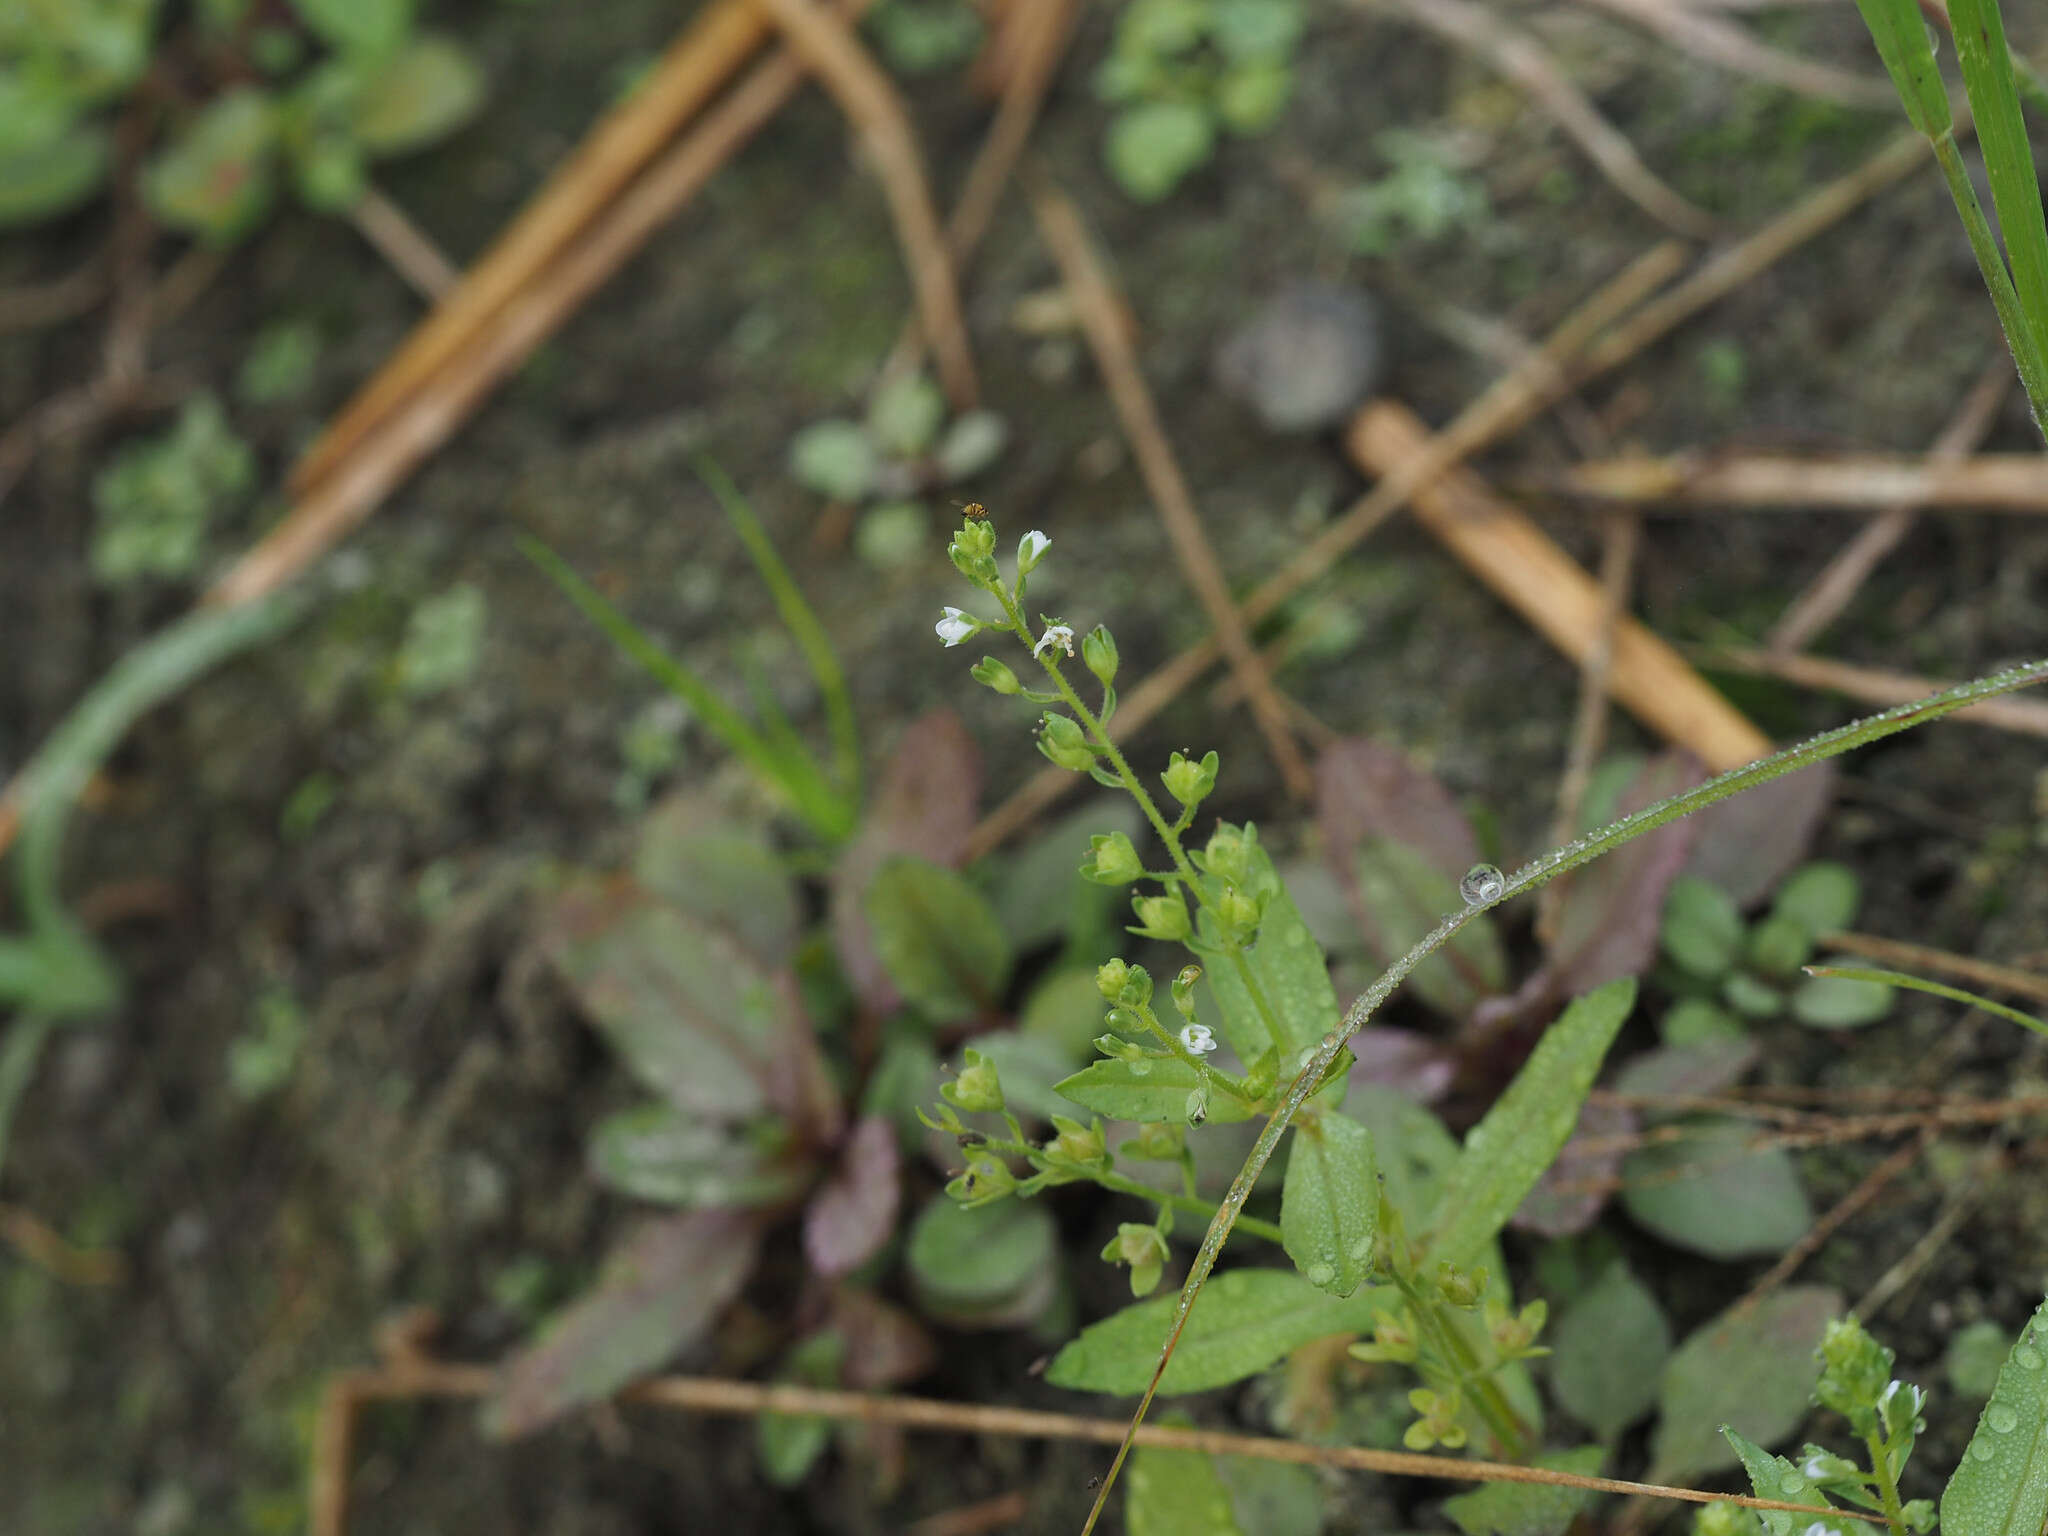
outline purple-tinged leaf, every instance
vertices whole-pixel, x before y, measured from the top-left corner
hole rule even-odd
[[[1514,1228],[1553,1238],[1573,1235],[1592,1226],[1618,1184],[1626,1140],[1637,1131],[1636,1117],[1628,1108],[1594,1100],[1584,1105],[1575,1131],[1509,1222]]]
[[[833,1295],[829,1324],[847,1343],[842,1369],[842,1384],[854,1390],[881,1390],[911,1382],[928,1372],[937,1361],[937,1347],[929,1332],[912,1315],[875,1297],[871,1292],[843,1285]]]
[[[1423,854],[1438,869],[1457,880],[1480,858],[1477,842],[1467,820],[1448,791],[1433,776],[1417,767],[1403,752],[1363,738],[1345,738],[1327,747],[1318,759],[1316,811],[1326,841],[1333,849],[1353,847],[1372,836],[1394,837]]]
[[[885,1118],[872,1116],[860,1120],[847,1140],[836,1172],[813,1196],[804,1214],[803,1237],[805,1252],[813,1269],[829,1278],[844,1275],[865,1263],[886,1243],[894,1231],[900,1203],[900,1158],[893,1128]]]
[[[1696,818],[1683,818],[1628,842],[1608,856],[1568,874],[1548,944],[1547,966],[1556,972],[1559,992],[1576,996],[1624,975],[1643,975],[1654,961],[1665,895],[1692,852]],[[1647,762],[1619,794],[1611,814],[1600,815],[1601,823],[1632,813],[1701,782],[1702,773],[1690,757],[1667,752]]]
[[[765,827],[734,820],[725,806],[703,793],[683,793],[666,798],[641,822],[634,859],[633,874],[644,888],[694,917],[731,929],[755,959],[772,968],[786,964],[795,949],[803,917],[796,885],[770,841]]]
[[[859,829],[834,866],[830,904],[830,923],[843,970],[863,1005],[879,1014],[892,1011],[901,1000],[872,943],[865,908],[866,889],[889,857],[908,854],[949,869],[962,863],[978,805],[981,776],[979,751],[956,714],[938,710],[920,718],[907,729],[884,770]]]
[[[1769,781],[1710,806],[1690,819],[1697,827],[1693,851],[1684,872],[1706,880],[1722,889],[1743,909],[1754,905],[1807,855],[1830,802],[1836,771],[1833,763],[1824,763]]]
[[[1367,1026],[1354,1036],[1350,1045],[1357,1060],[1349,1079],[1354,1083],[1369,1082],[1392,1088],[1418,1103],[1434,1103],[1450,1088],[1456,1072],[1456,1060],[1444,1046],[1411,1031]]]
[[[1667,1097],[1700,1098],[1716,1095],[1740,1080],[1756,1062],[1762,1048],[1751,1038],[1730,1036],[1683,1045],[1659,1047],[1634,1058],[1617,1074],[1611,1086],[1612,1093],[1653,1098]],[[1643,1119],[1653,1122],[1668,1119],[1701,1105],[1676,1102],[1664,1105],[1649,1103],[1639,1106]]]
[[[744,1129],[700,1116],[685,1115],[664,1103],[648,1103],[607,1116],[594,1131],[588,1150],[588,1166],[601,1183],[638,1198],[695,1209],[722,1207],[771,1209],[794,1200],[817,1175],[804,1151],[789,1144],[787,1137],[759,1134],[780,1129],[778,1121]]]
[[[1751,1304],[1739,1303],[1689,1336],[1665,1364],[1660,1400],[1661,1414],[1653,1441],[1649,1481],[1665,1484],[1736,1466],[1739,1458],[1720,1436],[1718,1425],[1727,1424],[1767,1448],[1788,1440],[1806,1420],[1819,1367],[1813,1356],[1830,1318],[1841,1313],[1845,1300],[1831,1287],[1787,1286]]]
[[[621,881],[578,886],[555,904],[547,943],[551,959],[592,1023],[605,1035],[634,1076],[682,1112],[740,1121],[774,1109],[794,1119],[803,1133],[818,1136],[836,1134],[838,1113],[791,977],[760,967],[728,932],[689,916]]]
[[[755,1219],[741,1212],[714,1209],[646,1222],[610,1256],[595,1286],[549,1321],[538,1339],[502,1366],[493,1390],[482,1406],[485,1432],[502,1438],[523,1435],[577,1407],[607,1398],[631,1381],[658,1368],[702,1336],[740,1290],[755,1262],[760,1234]]]
[[[1007,938],[987,898],[961,875],[910,855],[894,855],[884,862],[869,884],[863,901],[869,940],[900,997],[931,1023],[943,1024],[993,1011],[1007,983],[1013,958]]]

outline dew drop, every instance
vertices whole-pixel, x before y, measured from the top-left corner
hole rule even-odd
[[[1808,1486],[1806,1478],[1797,1473],[1787,1472],[1781,1476],[1780,1485],[1783,1492],[1788,1499],[1793,1499],[1805,1491]]]
[[[1498,899],[1505,890],[1505,878],[1499,869],[1489,864],[1477,864],[1468,870],[1460,882],[1460,893],[1468,905],[1481,905]]]
[[[1987,1461],[1993,1458],[1996,1453],[1995,1449],[1987,1440],[1975,1439],[1970,1443],[1969,1452],[1974,1459],[1982,1461]]]
[[[2009,1433],[2016,1427],[2018,1420],[2016,1412],[2008,1405],[1994,1402],[1986,1411],[1985,1421],[1992,1430],[1999,1433]]]
[[[1349,1247],[1349,1256],[1354,1260],[1362,1263],[1370,1260],[1374,1247],[1374,1238],[1369,1235],[1355,1240]]]
[[[1304,1273],[1306,1277],[1314,1286],[1326,1286],[1335,1279],[1335,1268],[1330,1264],[1319,1261],[1308,1266]]]
[[[1129,1062],[1131,1075],[1135,1077],[1148,1077],[1152,1069],[1152,1064],[1149,1060],[1140,1059]]]
[[[2038,1351],[2029,1345],[2021,1344],[2015,1350],[2012,1357],[2015,1363],[2025,1370],[2033,1371],[2041,1368],[2042,1358]]]

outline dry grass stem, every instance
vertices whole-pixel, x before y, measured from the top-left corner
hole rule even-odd
[[[903,248],[922,327],[934,352],[939,378],[954,409],[963,411],[978,403],[978,384],[954,279],[953,265],[936,213],[915,135],[894,87],[857,38],[843,16],[812,0],[755,0],[778,24],[788,45],[832,95],[868,147]]]
[[[946,247],[956,280],[966,271],[991,221],[1031,134],[1078,17],[1078,0],[1039,0],[1035,4],[1011,8],[990,40],[984,58],[1001,49],[1005,64],[997,113],[967,176],[945,230]],[[921,362],[927,337],[920,316],[913,312],[881,372],[885,379],[914,368]]]
[[[461,272],[407,214],[374,186],[367,186],[347,215],[358,232],[421,298],[433,303],[445,298],[461,279]]]
[[[1570,658],[1583,665],[1599,640],[1604,602],[1599,585],[1524,514],[1499,499],[1468,469],[1450,470],[1414,494],[1413,515],[1497,595]],[[1770,741],[1703,680],[1677,652],[1635,620],[1625,618],[1615,625],[1607,687],[1614,698],[1659,734],[1684,747],[1716,772],[1742,766],[1770,752]],[[1425,425],[1402,406],[1383,400],[1365,408],[1346,434],[1347,449],[1362,469],[1381,478],[1393,474],[1405,459],[1426,451],[1432,441]]]
[[[0,335],[56,325],[88,313],[106,297],[112,282],[107,250],[102,248],[63,276],[49,280],[0,288]]]
[[[126,1277],[127,1265],[122,1253],[112,1249],[82,1249],[68,1242],[58,1231],[33,1212],[21,1206],[0,1202],[0,1242],[65,1284],[99,1287],[117,1284]]]
[[[1896,108],[1897,96],[1889,81],[1833,68],[1769,48],[1742,28],[1677,0],[1578,0],[1582,3],[1621,17],[1662,38],[1699,60],[1806,95],[1864,108]]]
[[[542,272],[476,338],[451,358],[335,470],[302,496],[282,521],[245,553],[206,595],[208,603],[251,601],[286,584],[367,518],[393,489],[447,441],[500,381],[510,374],[663,224],[677,213],[748,138],[766,124],[802,82],[804,70],[785,52],[762,63]]]
[[[1794,599],[1766,638],[1766,648],[1779,654],[1802,651],[1844,611],[1874,569],[1906,535],[1916,519],[1918,506],[1903,502],[1892,505],[1853,536]],[[1968,457],[1988,435],[2016,377],[2008,359],[2001,356],[1986,369],[1929,450],[1928,465],[1943,469]]]
[[[1738,1309],[1750,1307],[1791,1278],[1842,1226],[1868,1206],[1919,1159],[1933,1143],[1937,1134],[1931,1126],[1881,1160],[1846,1194],[1793,1243],[1767,1271],[1757,1279],[1737,1304]]]
[[[1238,611],[1121,323],[1121,304],[1072,203],[1046,180],[1032,188],[1032,202],[1041,235],[1059,268],[1142,475],[1183,573],[1213,625],[1222,651],[1243,688],[1270,753],[1290,793],[1304,801],[1313,794],[1313,777],[1290,728],[1289,720]]]
[[[621,1391],[615,1402],[704,1414],[749,1417],[768,1412],[892,1425],[935,1432],[1120,1444],[1127,1433],[1122,1420],[910,1397],[888,1396],[699,1377],[671,1376],[647,1380]],[[1134,1431],[1135,1445],[1386,1474],[1478,1483],[1508,1481],[1699,1503],[1727,1500],[1749,1508],[1820,1514],[1816,1507],[1455,1457],[1318,1445],[1273,1437],[1148,1425]],[[346,1536],[348,1464],[355,1414],[367,1401],[480,1398],[496,1383],[489,1367],[442,1364],[419,1356],[402,1356],[388,1370],[347,1373],[331,1381],[323,1397],[311,1475],[311,1536]],[[1832,1513],[1876,1521],[1881,1517],[1841,1509]]]
[[[1697,450],[1663,457],[1638,456],[1583,463],[1536,477],[1527,483],[1540,490],[1598,501],[1628,503],[1652,512],[1714,508],[1864,511],[1887,510],[1900,504],[2035,515],[2048,511],[2048,454],[1945,455],[1935,450],[1926,455],[1738,453]]]
[[[498,313],[570,244],[770,37],[769,23],[749,0],[711,0],[676,39],[642,85],[609,112],[523,208],[499,238],[335,418],[293,469],[289,489],[303,496],[330,473],[380,423],[482,333]]]
[[[1523,90],[1592,160],[1611,185],[1652,218],[1680,235],[1698,239],[1711,238],[1720,227],[1714,218],[1679,195],[1649,169],[1626,137],[1604,118],[1535,38],[1472,0],[1351,0],[1351,4],[1377,10],[1386,2],[1416,24],[1463,49],[1478,55]]]
[[[1779,655],[1765,650],[1735,647],[1700,647],[1696,653],[1706,665],[1778,678],[1806,687],[1839,694],[1882,708],[1920,698],[1949,685],[1910,674],[1852,665],[1806,655]],[[2017,733],[2048,736],[2048,704],[2016,699],[1993,699],[1954,711],[1950,718]]]
[[[1905,1291],[1954,1236],[1975,1205],[1995,1191],[2000,1177],[2010,1166],[2012,1154],[1996,1145],[1984,1148],[1968,1177],[1957,1181],[1939,1215],[1905,1256],[1889,1268],[1854,1305],[1853,1313],[1867,1323]]]

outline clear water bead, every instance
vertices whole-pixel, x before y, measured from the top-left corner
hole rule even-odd
[[[1994,1432],[2009,1433],[2017,1426],[2018,1415],[2009,1405],[1994,1402],[1986,1411],[1985,1421]]]
[[[1506,880],[1501,871],[1492,865],[1481,863],[1470,868],[1460,881],[1460,892],[1467,905],[1481,905],[1499,899],[1505,890]]]

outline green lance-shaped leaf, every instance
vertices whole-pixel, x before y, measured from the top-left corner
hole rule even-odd
[[[1099,1060],[1055,1085],[1059,1094],[1086,1109],[1109,1119],[1148,1122],[1186,1123],[1190,1096],[1204,1081],[1198,1069],[1178,1057],[1159,1057]],[[1249,1106],[1223,1092],[1213,1092],[1208,1099],[1208,1119],[1220,1123],[1244,1120],[1250,1116]]]
[[[1927,26],[1915,0],[1858,0],[1858,7],[1913,126],[1930,139],[1949,130],[1952,120],[1946,89],[1941,80]]]
[[[1507,1090],[1469,1134],[1441,1201],[1434,1231],[1425,1248],[1430,1258],[1464,1268],[1471,1266],[1520,1205],[1569,1138],[1609,1046],[1635,1004],[1636,982],[1624,977],[1574,1001],[1547,1032]]]
[[[1998,0],[1950,0],[1950,19],[1959,62],[2022,315],[2037,351],[2048,346],[2048,224],[2044,224],[2042,199]]]
[[[1719,1260],[1779,1254],[1812,1227],[1813,1213],[1795,1163],[1782,1147],[1761,1145],[1755,1124],[1723,1116],[1685,1116],[1678,1138],[1643,1147],[1629,1154],[1622,1166],[1622,1205],[1636,1222],[1672,1244]]]
[[[868,888],[863,905],[876,950],[889,977],[911,1004],[936,1021],[952,1021],[992,1009],[1006,984],[1012,960],[1009,944],[986,897],[959,874],[905,854],[885,861]]]
[[[1673,1346],[1670,1325],[1652,1293],[1618,1260],[1594,1285],[1571,1303],[1543,1339],[1553,1350],[1548,1363],[1552,1389],[1561,1405],[1602,1440],[1610,1442],[1650,1411],[1656,1401],[1658,1375]]]
[[[2048,1301],[2043,1301],[2006,1358],[1990,1400],[1982,1412],[1968,1447],[1941,1498],[1940,1527],[1950,1536],[2038,1536],[2048,1515],[2048,1363]]]
[[[1276,1044],[1283,1063],[1292,1063],[1304,1051],[1318,1044],[1342,1014],[1323,952],[1284,886],[1273,893],[1260,923],[1257,941],[1245,954],[1245,961],[1263,994],[1280,1037],[1275,1040],[1235,964],[1220,947],[1205,922],[1203,939],[1190,946],[1204,956],[1207,980],[1221,1010],[1220,1032],[1244,1062],[1254,1061]],[[1261,847],[1254,855],[1259,874],[1272,875],[1271,859]]]
[[[1374,1287],[1340,1300],[1320,1290],[1292,1271],[1273,1268],[1235,1269],[1214,1277],[1192,1313],[1159,1390],[1168,1395],[1205,1391],[1246,1378],[1269,1367],[1300,1346],[1333,1334],[1365,1332],[1372,1329],[1375,1309],[1398,1305],[1398,1294],[1390,1287]],[[1143,1392],[1173,1319],[1175,1298],[1169,1294],[1134,1304],[1089,1327],[1059,1351],[1046,1371],[1046,1380],[1063,1388],[1129,1396]]]
[[[1362,1124],[1333,1109],[1302,1117],[1296,1127],[1283,1189],[1281,1225],[1285,1250],[1310,1283],[1341,1297],[1353,1294],[1369,1273],[1377,1225],[1379,1191],[1371,1132]]]
[[[1445,1500],[1444,1510],[1467,1536],[1558,1536],[1567,1529],[1592,1496],[1591,1490],[1559,1485],[1495,1482]],[[1589,1477],[1599,1475],[1606,1453],[1603,1447],[1595,1445],[1537,1457],[1534,1466]]]
[[[591,1171],[604,1184],[639,1198],[691,1208],[771,1206],[796,1197],[814,1175],[806,1159],[739,1129],[699,1115],[685,1115],[667,1104],[652,1103],[613,1113],[599,1124],[590,1141],[588,1158]]]

